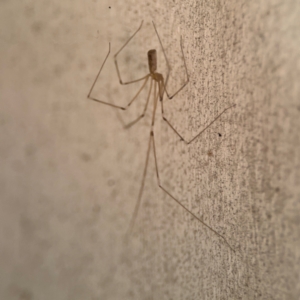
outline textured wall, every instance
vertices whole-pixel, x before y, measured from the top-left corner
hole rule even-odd
[[[0,298],[9,300],[126,299],[300,299],[300,120],[300,18],[300,1],[182,1],[113,1],[7,1],[0,1],[0,266]],[[222,240],[187,213],[157,186],[152,151],[141,207],[128,245],[123,243],[140,188],[149,135],[149,116],[126,131],[122,125],[136,117],[143,108],[146,90],[127,113],[85,99],[111,42],[113,55],[138,27],[143,18],[145,25],[120,56],[120,69],[127,81],[147,73],[146,51],[154,47],[158,49],[159,70],[165,74],[166,67],[151,21],[155,21],[168,55],[172,69],[169,87],[173,91],[181,85],[185,78],[180,46],[181,34],[190,78],[190,84],[171,101],[165,101],[166,115],[182,135],[189,138],[201,130],[225,108],[235,103],[236,107],[228,111],[193,143],[186,147],[162,120],[158,110],[155,131],[159,167],[163,184],[185,205],[228,240],[235,253]],[[118,82],[111,54],[92,94],[102,100],[123,104],[131,98],[140,85],[121,87]]]

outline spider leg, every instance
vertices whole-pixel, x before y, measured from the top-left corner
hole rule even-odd
[[[152,121],[151,130],[148,145],[147,151],[145,164],[143,174],[141,185],[134,211],[131,219],[129,228],[127,232],[125,240],[129,237],[131,233],[135,223],[138,213],[144,188],[147,171],[149,161],[149,157],[151,148],[151,144],[153,133],[153,121],[155,114],[156,106],[155,102],[156,103],[158,99],[159,93],[156,93],[156,83],[154,83],[154,105]]]
[[[159,187],[180,206],[187,212],[192,216],[204,226],[208,228],[211,231],[217,236],[223,240],[230,249],[234,252],[236,252],[235,251],[228,242],[224,236],[220,234],[214,229],[197,216],[170,193],[167,189],[163,187],[160,181],[158,165],[157,158],[155,142],[154,134],[152,130],[150,139],[152,143],[154,155],[156,172],[157,178],[157,183]]]
[[[125,43],[114,56],[114,60],[116,69],[120,84],[124,85],[131,84],[142,80],[147,76],[131,81],[127,82],[123,82],[121,78],[121,76],[118,65],[117,58],[117,57],[119,54],[131,40],[138,32],[141,28],[143,24],[143,21],[142,21],[139,27],[132,36],[130,36],[128,40]]]
[[[121,109],[125,109],[123,107],[116,105],[100,100],[93,98],[90,96],[95,85],[105,64],[108,57],[110,53],[110,42],[109,45],[109,49],[107,54],[103,62],[95,79],[92,85],[88,94],[87,98],[104,104],[107,105],[117,108]]]
[[[171,99],[175,96],[188,84],[189,80],[189,75],[187,69],[184,53],[183,54],[182,36],[180,39],[180,43],[182,55],[183,58],[186,75],[187,78],[183,85],[172,95],[170,96],[168,92],[166,87],[168,82],[170,70],[170,65],[167,57],[163,46],[159,35],[155,25],[153,21],[152,21],[154,28],[158,38],[160,44],[166,61],[168,70],[167,72],[166,81],[164,85],[164,89],[166,92],[168,98]]]
[[[124,126],[124,128],[128,129],[129,128],[135,124],[145,116],[145,113],[147,109],[151,93],[152,89],[152,85],[153,81],[151,78],[150,87],[147,98],[145,106],[143,111],[141,115],[133,121]]]
[[[187,212],[191,215],[203,225],[209,229],[216,235],[222,239],[233,252],[235,252],[235,251],[228,242],[225,237],[220,234],[210,226],[197,216],[185,206],[167,190],[162,185],[160,181],[158,165],[157,158],[155,142],[154,133],[152,128],[151,135],[152,143],[154,155],[157,180],[158,186],[170,197],[178,204]],[[163,103],[163,92],[161,92],[161,89],[163,89],[163,81],[161,80],[158,85],[159,87],[159,95],[161,95],[160,99],[161,105],[161,109],[163,120],[165,120],[167,123],[180,138],[185,141],[183,138],[175,129],[164,116]],[[228,108],[227,108],[220,114],[213,121],[189,142],[185,142],[188,144],[194,140],[204,131],[218,119]]]
[[[193,142],[194,141],[204,132],[213,124],[228,110],[236,106],[236,104],[234,104],[226,108],[219,114],[206,126],[197,134],[192,138],[190,140],[186,140],[175,128],[167,118],[165,117],[164,112],[163,101],[161,101],[161,111],[163,120],[167,123],[167,124],[181,140],[185,142],[187,145]]]
[[[150,74],[147,75],[142,78],[142,79],[136,81],[144,80],[143,79],[145,80],[143,84],[131,101],[125,106],[116,105],[112,103],[107,102],[102,100],[100,100],[91,96],[91,94],[98,79],[103,68],[110,53],[110,42],[109,44],[109,49],[107,54],[104,60],[96,77],[92,85],[87,97],[89,99],[106,105],[123,110],[125,110],[134,102],[145,86],[146,85],[149,78]]]

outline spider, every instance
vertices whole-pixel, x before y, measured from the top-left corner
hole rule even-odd
[[[184,65],[186,75],[186,79],[184,83],[174,94],[170,95],[167,90],[167,85],[170,72],[170,65],[155,24],[152,22],[155,31],[161,47],[167,66],[167,70],[166,81],[163,76],[163,75],[157,72],[157,54],[155,49],[149,50],[147,54],[148,60],[149,73],[141,78],[123,83],[119,69],[117,58],[120,53],[141,29],[143,24],[143,20],[137,30],[129,38],[114,56],[114,61],[119,81],[121,85],[126,85],[135,83],[140,81],[144,81],[140,89],[126,106],[120,106],[94,98],[91,94],[96,83],[110,53],[110,42],[108,52],[92,85],[88,94],[87,98],[118,109],[123,110],[128,109],[145,87],[148,81],[150,80],[150,86],[145,106],[141,115],[125,127],[128,128],[135,124],[145,116],[152,91],[153,88],[153,104],[152,119],[150,129],[150,133],[142,180],[135,208],[129,226],[128,232],[131,232],[135,222],[141,202],[148,165],[151,147],[152,146],[155,162],[155,167],[157,179],[157,183],[160,188],[184,210],[188,213],[217,236],[222,239],[229,248],[233,251],[235,251],[223,235],[219,233],[209,225],[196,215],[176,198],[162,185],[160,180],[155,141],[154,130],[155,118],[158,101],[160,101],[162,118],[178,137],[186,144],[190,144],[215,122],[228,110],[235,106],[235,104],[226,108],[212,121],[194,137],[188,141],[179,133],[165,116],[163,102],[165,93],[168,99],[175,97],[189,82],[189,76],[183,51],[182,36],[180,39],[180,44]]]

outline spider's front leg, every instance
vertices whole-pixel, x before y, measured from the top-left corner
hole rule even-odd
[[[107,54],[94,81],[90,90],[87,97],[91,100],[119,109],[124,110],[128,109],[130,106],[137,98],[146,85],[151,74],[147,74],[147,75],[135,80],[123,83],[118,66],[117,59],[118,54],[121,52],[130,41],[137,33],[141,28],[143,24],[143,20],[139,27],[136,31],[126,42],[114,56],[114,60],[119,81],[122,85],[125,85],[130,84],[144,80],[143,84],[142,85],[136,94],[129,103],[125,106],[116,105],[96,98],[91,96],[91,94],[97,81],[104,66],[108,57],[110,54],[110,42],[109,45],[109,49]],[[146,106],[147,108],[147,103]]]
[[[141,28],[143,24],[143,21],[142,21],[139,27],[132,36],[129,37],[129,38],[125,43],[114,56],[114,60],[116,69],[120,84],[125,85],[131,84],[142,80],[146,78],[148,75],[145,76],[141,78],[127,82],[123,82],[119,69],[117,59],[117,57],[120,53],[127,45],[139,31]]]

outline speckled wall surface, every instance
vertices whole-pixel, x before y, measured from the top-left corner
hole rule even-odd
[[[300,102],[300,5],[299,1],[137,1],[15,1],[1,0],[0,5],[0,274],[0,299],[10,300],[155,299],[300,299]],[[122,105],[131,99],[141,84],[123,87],[119,85],[113,62],[113,56],[144,19],[143,28],[119,56],[120,69],[125,81],[137,78],[147,73],[146,51],[152,48],[158,48],[159,71],[165,74],[166,66],[151,21],[155,21],[172,67],[169,88],[173,92],[186,80],[180,49],[181,35],[190,81],[186,88],[171,101],[165,99],[166,115],[178,131],[188,139],[194,136],[228,106],[236,104],[189,146],[185,145],[161,119],[159,109],[155,125],[155,133],[158,161],[162,183],[179,200],[219,233],[225,237],[235,251],[230,250],[223,240],[192,217],[157,186],[154,159],[151,152],[142,203],[128,244],[123,243],[139,192],[147,149],[152,101],[149,105],[148,116],[126,131],[122,125],[138,116],[143,108],[147,93],[146,89],[127,113],[86,99],[87,94],[111,43],[111,52],[93,92],[99,99]]]

